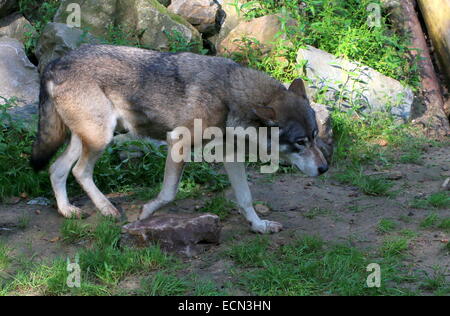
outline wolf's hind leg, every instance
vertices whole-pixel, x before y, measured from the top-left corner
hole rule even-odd
[[[68,175],[72,167],[81,155],[82,144],[80,138],[76,134],[72,134],[70,144],[63,154],[53,163],[50,169],[50,177],[52,186],[57,202],[58,210],[60,214],[67,218],[76,217],[80,217],[82,213],[80,209],[70,204],[67,194],[66,184]]]
[[[157,198],[144,205],[143,209],[140,215],[139,220],[145,219],[149,217],[157,210],[173,201],[176,197],[178,190],[179,185],[182,175],[184,167],[184,162],[179,162],[181,163],[174,162],[171,156],[171,147],[169,147],[165,168],[163,187]]]
[[[98,209],[99,209],[104,216],[120,217],[120,213],[96,186],[93,180],[93,173],[95,164],[102,154],[109,142],[106,142],[102,148],[90,146],[88,142],[83,141],[82,151],[81,156],[73,170],[73,174],[79,183]]]
[[[244,212],[244,216],[251,224],[252,231],[263,234],[280,232],[283,226],[279,223],[260,219],[254,210],[251,192],[247,181],[247,177],[244,163],[232,162],[230,163],[224,163],[224,165],[236,196],[237,202]]]

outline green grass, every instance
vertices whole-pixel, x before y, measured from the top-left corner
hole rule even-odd
[[[217,215],[222,220],[224,220],[230,216],[231,212],[235,207],[235,204],[223,196],[217,196],[207,201],[203,207],[198,211],[206,213],[211,213]]]
[[[414,199],[412,203],[411,202],[411,207],[421,209],[433,208],[440,209],[450,209],[450,193],[444,192],[438,192],[440,193],[435,193],[425,198],[421,198],[421,199],[418,198]]]
[[[450,285],[447,281],[447,274],[439,267],[435,267],[432,275],[427,275],[424,281],[421,285],[421,289],[431,292],[437,296],[450,296]]]
[[[432,228],[436,226],[439,221],[439,217],[438,214],[434,213],[432,213],[426,217],[420,224],[420,227],[425,229],[428,228]]]
[[[395,221],[388,219],[381,219],[377,226],[377,231],[382,234],[384,234],[392,232],[398,227],[397,223]]]
[[[10,251],[11,251],[6,245],[1,242],[0,243],[0,271],[2,271],[6,269],[9,265],[11,261],[10,255]]]
[[[63,241],[69,243],[74,243],[78,242],[82,240],[89,239],[93,236],[92,232],[90,230],[90,226],[86,224],[81,220],[71,219],[65,219],[62,225],[60,230]]]
[[[156,274],[142,281],[140,294],[147,296],[177,296],[184,295],[188,289],[188,285],[186,281],[177,277],[175,275],[164,272],[157,272]]]
[[[403,256],[409,248],[410,240],[409,238],[401,236],[389,236],[384,239],[382,244],[380,248],[380,253],[383,257],[388,258]]]
[[[259,238],[242,242],[235,246],[226,254],[239,266],[235,273],[239,283],[244,290],[252,295],[375,295],[404,294],[408,291],[399,288],[391,288],[389,282],[402,274],[397,267],[397,263],[381,262],[371,258],[366,254],[353,248],[342,245],[330,245],[315,237],[303,237],[286,245],[273,248],[267,239]],[[378,262],[383,267],[382,282],[382,287],[378,289],[368,288],[366,284],[367,273],[365,268],[372,262]]]

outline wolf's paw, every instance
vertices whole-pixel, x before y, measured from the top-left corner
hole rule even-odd
[[[276,222],[264,220],[261,221],[253,224],[252,227],[252,231],[262,234],[269,234],[276,233],[280,232],[283,228],[282,224]]]
[[[110,205],[105,207],[104,207],[100,210],[102,215],[107,217],[109,216],[115,218],[119,218],[121,217],[121,213],[117,210],[117,208],[112,205]]]
[[[82,210],[79,208],[72,205],[71,205],[66,206],[66,207],[58,209],[58,212],[63,216],[66,218],[71,219],[75,218],[77,219],[81,219],[82,217]]]

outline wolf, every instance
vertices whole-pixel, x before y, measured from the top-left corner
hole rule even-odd
[[[201,119],[205,128],[249,127],[274,126],[279,127],[280,152],[295,166],[309,176],[318,176],[328,171],[328,163],[318,146],[318,129],[314,110],[310,107],[303,80],[297,79],[288,89],[280,82],[262,72],[244,67],[227,58],[198,55],[191,53],[168,53],[129,47],[102,45],[85,45],[50,63],[45,69],[41,78],[38,133],[33,148],[31,164],[36,171],[43,170],[61,146],[70,138],[69,146],[50,167],[50,177],[59,213],[65,217],[80,216],[81,211],[69,202],[66,187],[67,178],[71,169],[77,181],[103,215],[117,217],[121,214],[96,186],[93,180],[94,165],[112,140],[116,130],[125,130],[139,137],[148,137],[159,140],[166,140],[166,135],[181,125],[193,129],[194,119]],[[283,230],[280,223],[260,219],[254,210],[244,163],[226,162],[224,166],[242,212],[255,233],[275,233]],[[175,199],[184,166],[184,162],[175,162],[169,154],[166,161],[163,187],[158,196],[144,206],[139,219],[148,218],[157,210]]]

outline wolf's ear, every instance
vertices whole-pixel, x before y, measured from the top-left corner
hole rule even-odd
[[[294,93],[298,96],[303,98],[307,98],[307,96],[305,84],[303,80],[299,78],[299,79],[294,80],[289,89],[289,91],[293,92]]]
[[[253,110],[254,114],[266,124],[270,126],[274,126],[278,124],[276,122],[277,120],[277,116],[275,111],[272,107],[264,106],[257,106],[259,107],[253,108]]]

